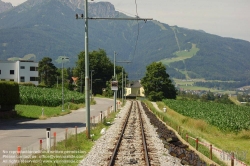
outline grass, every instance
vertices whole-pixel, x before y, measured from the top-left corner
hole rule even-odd
[[[250,146],[249,140],[250,138],[250,131],[248,131],[244,130],[238,133],[228,132],[222,132],[215,127],[199,119],[200,120],[193,119],[182,115],[167,107],[167,113],[162,113],[165,117],[168,122],[175,126],[181,126],[182,130],[188,133],[194,137],[196,138],[197,137],[201,139],[205,140],[219,148],[222,149],[227,152],[234,152],[240,160],[246,162],[249,166],[250,162],[250,150],[249,152]],[[159,108],[162,110],[164,106],[164,102],[157,102]],[[203,148],[202,151],[205,151],[209,149]],[[218,163],[219,161],[213,160]],[[207,153],[209,152],[205,152],[203,153]]]
[[[92,139],[88,139],[85,132],[84,132],[77,134],[77,141],[76,139],[76,135],[69,135],[67,140],[62,141],[57,143],[56,147],[52,147],[50,153],[47,153],[44,149],[41,154],[34,154],[31,158],[27,159],[24,159],[27,161],[25,162],[30,161],[29,163],[20,163],[16,165],[21,166],[51,166],[55,165],[66,166],[71,165],[69,166],[74,166],[78,165],[81,160],[87,155],[93,146],[94,145],[94,141],[98,140],[101,136],[100,131],[104,128],[108,129],[110,125],[111,124],[105,123],[108,122],[113,122],[116,115],[119,111],[115,112],[113,112],[102,122],[104,123],[98,123],[95,127],[91,129],[91,135],[93,135],[94,136],[90,138]],[[39,161],[36,164],[35,161]]]
[[[172,58],[168,58],[161,60],[162,63],[166,65],[168,65],[173,62],[182,61],[189,58],[193,57],[199,50],[200,49],[196,47],[196,44],[192,44],[192,49],[191,47],[190,51],[185,50],[183,51],[178,51],[174,53],[177,57]]]
[[[194,86],[195,81],[196,82],[207,81],[203,79],[196,79],[186,80],[178,79],[174,79],[174,81],[178,86],[180,88],[184,90],[202,90],[209,91],[217,93],[230,94],[234,94],[237,92],[235,91],[223,90],[219,90],[215,88],[211,88],[196,86]],[[224,81],[227,82],[233,82],[231,81]]]
[[[67,114],[71,113],[71,110],[76,110],[84,106],[83,104],[65,103],[64,107],[64,111],[62,113],[62,108],[61,106],[55,107],[45,107],[41,106],[25,105],[16,105],[16,110],[19,118],[23,118],[40,119],[46,119],[50,117],[62,116]]]
[[[17,118],[26,118],[35,119],[39,119],[43,120],[52,117],[63,116],[72,112],[72,110],[77,110],[77,109],[85,107],[85,104],[77,104],[69,102],[64,104],[64,111],[62,111],[62,106],[54,107],[35,106],[33,105],[16,105],[15,109],[17,112]],[[93,99],[91,99],[91,105],[95,105],[96,103],[97,102]]]

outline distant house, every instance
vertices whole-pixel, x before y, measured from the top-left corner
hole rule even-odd
[[[18,61],[0,61],[0,81],[13,81],[19,83],[25,83],[30,82],[36,85],[38,85],[39,84],[38,79],[38,63],[37,63],[33,61],[24,60],[20,60]]]
[[[126,98],[132,98],[141,97],[145,97],[144,93],[144,89],[140,82],[141,82],[140,79],[139,81],[135,81],[131,83],[129,83],[125,89],[126,89],[125,94]]]

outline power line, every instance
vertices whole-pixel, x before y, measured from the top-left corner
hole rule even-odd
[[[137,22],[138,28],[136,42],[134,52],[132,58],[131,62],[132,61],[133,63],[135,55],[137,48],[138,41],[140,32],[139,23],[137,19]],[[136,17],[139,18],[138,12],[138,8],[137,1],[135,0],[136,13]]]

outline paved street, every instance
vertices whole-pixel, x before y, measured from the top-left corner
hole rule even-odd
[[[68,131],[74,133],[75,129],[75,126],[78,126],[78,132],[85,130],[85,126],[86,112],[85,108],[83,108],[78,110],[74,111],[70,114],[63,116],[50,118],[45,120],[1,120],[0,123],[0,165],[2,165],[4,151],[16,151],[18,146],[21,146],[22,150],[34,151],[39,149],[39,142],[42,138],[43,142],[43,148],[47,147],[46,146],[46,128],[51,128],[51,136],[53,139],[53,133],[56,132],[57,134],[57,140],[61,140],[64,139],[65,133],[65,129],[68,128]],[[108,107],[113,106],[113,100],[100,98],[95,98],[96,105],[91,105],[90,108],[91,116],[95,116],[99,115],[100,111],[108,110]]]

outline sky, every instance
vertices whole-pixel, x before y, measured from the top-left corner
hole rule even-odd
[[[142,18],[153,18],[153,19],[167,24],[171,26],[177,25],[178,27],[182,27],[190,29],[203,30],[208,33],[218,35],[224,37],[228,37],[250,41],[250,0],[104,0],[110,2],[114,5],[116,10],[128,15],[133,16],[137,15]],[[13,6],[16,6],[26,1],[27,0],[1,0],[3,1],[12,3]],[[99,2],[103,0],[94,0],[94,2]],[[136,3],[137,5],[137,13],[136,10]]]

